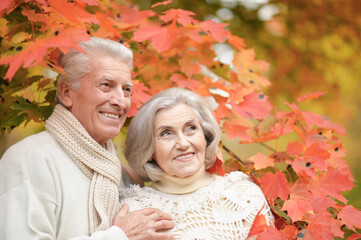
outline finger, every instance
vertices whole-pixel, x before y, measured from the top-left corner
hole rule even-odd
[[[158,240],[173,240],[176,238],[172,235],[174,234],[164,233],[158,233],[156,237],[153,239]]]
[[[138,214],[145,216],[148,216],[154,213],[157,209],[153,208],[143,208],[145,209],[140,209],[133,212],[133,213]]]
[[[145,211],[141,213],[145,214],[143,215],[145,216],[152,220],[161,220],[163,219],[168,220],[172,220],[172,218],[170,214],[161,211],[161,210],[154,208],[147,208],[145,209],[141,209]],[[140,211],[142,210],[137,210]]]
[[[170,214],[163,212],[160,211],[159,214],[160,214],[159,217],[160,220],[172,220],[172,216]]]
[[[127,204],[123,204],[121,208],[119,210],[117,214],[117,216],[123,217],[128,215],[129,211],[129,206]]]
[[[171,229],[175,227],[175,223],[173,221],[167,220],[162,220],[155,222],[154,225],[153,225],[156,232],[161,231],[167,230]]]

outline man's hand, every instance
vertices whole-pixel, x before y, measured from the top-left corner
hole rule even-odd
[[[124,232],[130,240],[173,240],[174,236],[171,234],[162,232],[162,231],[170,229],[174,227],[174,224],[170,215],[159,210],[154,208],[148,208],[139,210],[129,213],[129,206],[125,203],[114,218],[112,225],[120,227]]]

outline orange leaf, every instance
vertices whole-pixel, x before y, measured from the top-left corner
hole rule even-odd
[[[262,119],[267,116],[268,116],[270,112],[272,109],[272,107],[270,103],[265,95],[261,93],[252,93],[244,97],[244,101],[239,103],[240,104],[232,103],[231,102],[232,108],[233,110],[238,113],[242,116],[249,119],[255,118],[258,119]]]
[[[175,73],[170,78],[170,80],[176,83],[177,83],[178,87],[184,88],[188,88],[188,89],[192,90],[196,89],[199,85],[200,83],[197,81],[193,79],[188,79],[183,76],[183,75]]]
[[[253,222],[252,226],[248,235],[248,237],[259,234],[259,233],[264,232],[267,228],[268,227],[266,219],[264,215],[259,213],[261,212],[259,211],[256,216]]]
[[[318,215],[317,215],[312,219],[307,227],[307,229],[312,236],[313,238],[311,239],[323,240],[327,240],[334,239],[335,236],[342,237],[343,233],[340,228],[341,228],[342,224],[341,222],[333,218],[332,217],[330,213],[326,212],[323,213]]]
[[[328,170],[327,169],[327,166],[325,162],[325,160],[329,158],[330,157],[330,153],[322,148],[321,147],[319,143],[314,143],[309,147],[308,147],[304,155],[305,158],[309,160],[310,163],[312,167],[316,166],[319,170],[324,171]]]
[[[239,50],[243,50],[243,48],[247,45],[244,43],[244,39],[241,38],[237,36],[233,35],[230,34],[229,36],[228,43],[235,47],[235,48]]]
[[[57,35],[53,35],[49,37],[38,38],[33,42],[23,44],[24,48],[19,54],[13,55],[5,55],[1,56],[0,60],[0,64],[9,64],[10,66],[5,76],[6,79],[11,79],[22,64],[26,67],[34,66],[40,63],[43,63],[43,59],[49,49],[57,47],[63,52],[68,52],[72,48],[83,51],[78,44],[79,41],[84,41],[89,40],[89,36],[84,29],[70,28],[64,28],[66,29],[61,29]]]
[[[254,165],[255,169],[260,169],[265,168],[270,166],[274,167],[274,159],[265,155],[261,153],[257,153],[257,154],[250,157],[250,160],[254,162]]]
[[[83,2],[91,6],[97,6],[100,4],[95,0],[77,0]]]
[[[281,210],[283,211],[287,211],[288,215],[289,216],[290,216],[293,222],[301,220],[306,212],[311,211],[312,211],[312,208],[310,202],[306,200],[301,198],[296,198],[298,199],[290,199],[286,201],[285,202]]]
[[[164,21],[166,23],[176,20],[177,22],[183,26],[187,26],[187,25],[192,23],[193,19],[192,17],[189,17],[196,14],[193,12],[180,9],[170,9],[164,12],[165,15],[160,17],[160,19]]]
[[[319,98],[319,97],[324,95],[328,93],[326,92],[316,92],[314,93],[309,93],[297,98],[297,101],[300,102],[305,101],[311,99],[315,99]]]
[[[72,22],[81,25],[79,24],[84,24],[85,22],[94,23],[98,23],[94,15],[84,9],[84,6],[82,6],[78,3],[74,2],[72,3],[68,1],[64,0],[48,0],[49,4],[50,7],[68,20]]]
[[[348,240],[360,240],[361,238],[361,234],[353,234],[346,239]]]
[[[351,206],[346,206],[346,207],[342,209],[338,215],[338,219],[342,219],[343,223],[345,223],[347,227],[351,229],[353,227],[361,228],[361,211],[358,210]]]
[[[160,5],[167,5],[171,3],[172,3],[173,0],[167,0],[165,1],[156,3],[151,6],[151,8],[153,8]]]
[[[152,43],[150,44],[159,52],[169,49],[170,45],[171,45],[172,39],[174,39],[178,33],[177,26],[176,28],[175,22],[170,25],[171,26],[163,27],[155,26],[147,27],[143,27],[139,28],[139,30],[134,33],[132,40],[138,41],[139,42],[151,39]]]
[[[354,185],[351,179],[350,180],[350,175],[344,175],[340,173],[337,169],[332,169],[332,168],[327,171],[328,172],[318,174],[316,178],[311,184],[309,188],[312,192],[318,196],[325,197],[330,196],[335,198],[344,202],[348,201],[342,196],[341,192],[350,190]]]
[[[237,137],[238,137],[242,140],[240,141],[246,141],[251,142],[252,140],[252,138],[246,132],[249,128],[246,124],[245,126],[244,120],[240,119],[229,119],[225,120],[222,126],[223,130],[225,130],[225,131],[227,135],[230,139],[234,139]]]
[[[208,172],[211,174],[217,173],[218,175],[223,176],[225,175],[225,172],[223,168],[223,164],[224,164],[222,160],[217,157],[216,161],[215,162],[211,167],[207,169],[207,173]]]
[[[289,238],[288,233],[284,233],[277,229],[273,227],[268,227],[265,232],[260,233],[257,237],[257,240],[288,240],[293,238]]]
[[[217,23],[212,20],[208,20],[200,23],[200,28],[204,30],[206,32],[210,34],[213,38],[219,42],[223,42],[227,39],[228,33],[224,28],[227,24]]]
[[[331,129],[335,131],[340,134],[345,134],[345,129],[340,125],[332,123],[330,120],[323,117],[318,114],[311,112],[310,112],[304,111],[306,112],[302,112],[302,116],[309,127],[311,127],[314,125],[318,127],[327,129]]]
[[[298,142],[299,141],[295,141],[293,142],[288,144],[287,147],[287,152],[293,156],[297,156],[303,153],[304,149],[304,145],[303,144]]]
[[[287,181],[285,175],[281,172],[277,172],[276,174],[268,173],[266,173],[264,177],[261,178],[261,183],[262,189],[264,193],[268,199],[274,200],[278,197],[280,197],[280,199],[285,200],[287,199],[289,194],[290,194],[290,191],[287,185]]]

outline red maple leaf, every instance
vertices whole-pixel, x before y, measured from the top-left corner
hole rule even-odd
[[[85,10],[84,5],[79,2],[71,2],[64,0],[48,0],[49,5],[51,9],[59,14],[69,21],[80,25],[86,23],[84,22],[93,23],[98,23],[94,15],[89,12]]]
[[[312,237],[307,239],[327,240],[334,239],[335,236],[342,237],[343,233],[340,228],[341,228],[342,224],[341,222],[333,218],[332,217],[330,213],[326,212],[324,212],[324,213],[316,215],[315,216],[310,222],[307,228],[308,231]]]
[[[160,5],[167,5],[171,3],[172,3],[173,0],[167,0],[165,1],[156,3],[151,6],[151,8],[153,8]]]
[[[239,50],[243,50],[246,45],[244,41],[245,40],[237,36],[233,35],[229,35],[228,42],[230,44],[235,47],[235,48]]]
[[[331,129],[335,131],[340,134],[344,135],[345,133],[345,129],[340,125],[333,123],[328,119],[318,114],[312,112],[304,111],[303,113],[302,111],[302,116],[305,121],[309,127],[315,126],[326,129]]]
[[[267,156],[261,153],[256,153],[258,154],[254,155],[248,159],[254,162],[254,165],[255,169],[260,169],[264,168],[269,167],[269,166],[274,167],[274,158]]]
[[[180,9],[170,9],[164,12],[165,15],[160,17],[160,19],[164,21],[166,23],[176,20],[177,22],[183,26],[187,26],[187,25],[192,23],[193,22],[193,18],[189,16],[196,15],[193,12]]]
[[[264,193],[267,198],[271,200],[275,200],[278,197],[283,200],[287,200],[289,193],[290,195],[290,191],[287,185],[287,181],[285,175],[281,172],[277,172],[276,174],[268,173],[266,173],[264,177],[261,178],[261,186]]]
[[[361,234],[353,234],[346,239],[348,240],[360,240],[361,238]]]
[[[313,164],[312,166],[310,161],[309,163],[309,160],[305,159],[306,158],[302,156],[294,159],[294,161],[288,160],[287,163],[291,165],[293,165],[292,166],[296,173],[300,174],[301,172],[305,173],[308,177],[314,178],[316,176],[316,172],[317,170]],[[305,175],[304,177],[306,177]]]
[[[311,192],[317,196],[325,197],[330,196],[344,202],[348,201],[342,196],[341,192],[350,190],[354,185],[349,175],[343,175],[336,169],[331,168],[326,172],[322,172],[316,176],[313,182],[311,182],[309,188]]]
[[[315,92],[313,93],[309,93],[297,98],[297,101],[300,102],[305,101],[311,99],[315,99],[319,98],[319,97],[324,95],[328,93],[326,92]]]
[[[265,231],[261,233],[257,236],[257,240],[286,240],[293,239],[294,236],[292,235],[295,235],[295,229],[291,229],[287,228],[287,231],[284,232],[277,229],[273,227],[268,227]],[[294,232],[289,231],[289,230],[293,230]]]
[[[224,168],[223,167],[224,163],[221,159],[217,157],[216,161],[215,162],[211,167],[207,169],[207,172],[211,173],[209,174],[213,174],[215,173],[221,176],[224,176],[225,174]]]
[[[61,51],[65,53],[70,51],[70,47],[80,51],[83,51],[81,47],[78,44],[79,41],[84,41],[89,40],[89,36],[84,29],[72,28],[68,28],[60,29],[60,27],[57,35],[52,34],[48,34],[49,36],[40,37],[35,40],[36,41],[25,43],[22,46],[23,50],[19,53],[15,55],[2,55],[0,59],[0,64],[9,64],[10,66],[4,78],[11,80],[14,75],[19,68],[22,64],[25,68],[41,64],[45,65],[44,57],[48,52],[49,49],[58,47]]]
[[[262,119],[267,116],[268,116],[272,108],[271,104],[270,103],[265,95],[261,93],[252,93],[244,97],[244,101],[240,102],[239,104],[233,103],[231,103],[232,107],[233,110],[238,113],[242,116],[249,119],[255,118],[258,119]]]
[[[151,45],[159,52],[161,52],[170,48],[173,39],[178,35],[178,31],[174,21],[173,23],[168,26],[161,27],[156,25],[152,26],[140,27],[134,34],[132,40],[140,42],[151,39]]]
[[[177,83],[178,87],[191,89],[192,90],[196,89],[200,84],[199,82],[193,79],[188,79],[183,76],[183,75],[175,73],[170,78],[171,81]]]
[[[226,132],[227,136],[231,139],[236,139],[234,138],[238,137],[243,141],[251,142],[253,140],[252,139],[247,132],[247,131],[249,128],[249,127],[245,122],[243,119],[239,118],[237,119],[226,119],[223,124],[222,127],[222,129]]]
[[[318,196],[314,196],[311,201],[311,205],[315,214],[319,214],[326,211],[330,207],[335,207],[336,203],[334,200],[328,197],[327,198]]]
[[[311,211],[312,211],[312,209],[310,201],[301,198],[297,198],[295,199],[290,199],[284,202],[284,204],[281,210],[283,211],[287,211],[288,216],[291,217],[292,221],[297,221],[302,220],[302,219],[306,212]]]
[[[256,235],[265,231],[268,227],[266,219],[264,215],[259,213],[261,212],[259,211],[256,216],[253,222],[252,226],[248,235],[248,237]]]
[[[330,157],[330,153],[327,150],[323,149],[319,143],[314,143],[310,146],[308,147],[304,155],[305,158],[310,162],[310,166],[315,167],[322,171],[326,171],[327,170],[327,166],[325,162],[325,160],[329,158]]]
[[[304,144],[297,142],[299,141],[295,141],[290,143],[287,145],[287,152],[293,156],[297,156],[303,153],[303,152],[305,148]]]
[[[361,211],[358,210],[351,206],[346,206],[339,212],[338,217],[340,219],[345,223],[347,227],[351,229],[354,227],[361,228]]]
[[[212,20],[206,20],[208,21],[201,22],[199,26],[200,28],[201,29],[207,33],[212,37],[219,42],[223,42],[227,39],[228,33],[228,31],[223,28],[229,24],[227,24],[217,23]]]
[[[147,93],[149,89],[144,85],[145,84],[138,81],[140,80],[133,80],[133,86],[134,84],[132,98],[132,103],[131,108],[128,114],[129,117],[134,116],[139,108],[143,105],[142,104],[146,102],[151,96],[151,95]]]

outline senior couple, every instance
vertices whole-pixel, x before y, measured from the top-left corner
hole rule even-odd
[[[184,89],[172,88],[159,93],[144,104],[130,124],[124,150],[125,155],[136,174],[122,168],[111,139],[119,134],[129,112],[133,86],[131,80],[132,52],[121,44],[107,39],[93,38],[89,41],[80,43],[86,54],[74,50],[58,59],[66,74],[59,81],[57,93],[58,104],[45,125],[46,130],[26,138],[8,149],[0,161],[0,240],[65,239],[79,240],[92,239],[148,239],[246,239],[255,217],[259,213],[265,215],[268,224],[272,224],[273,217],[262,191],[242,172],[233,172],[224,177],[209,174],[206,170],[215,162],[220,133],[218,125],[210,110],[200,96]],[[143,188],[132,184],[135,180],[134,174],[146,181],[153,181],[152,186]]]

